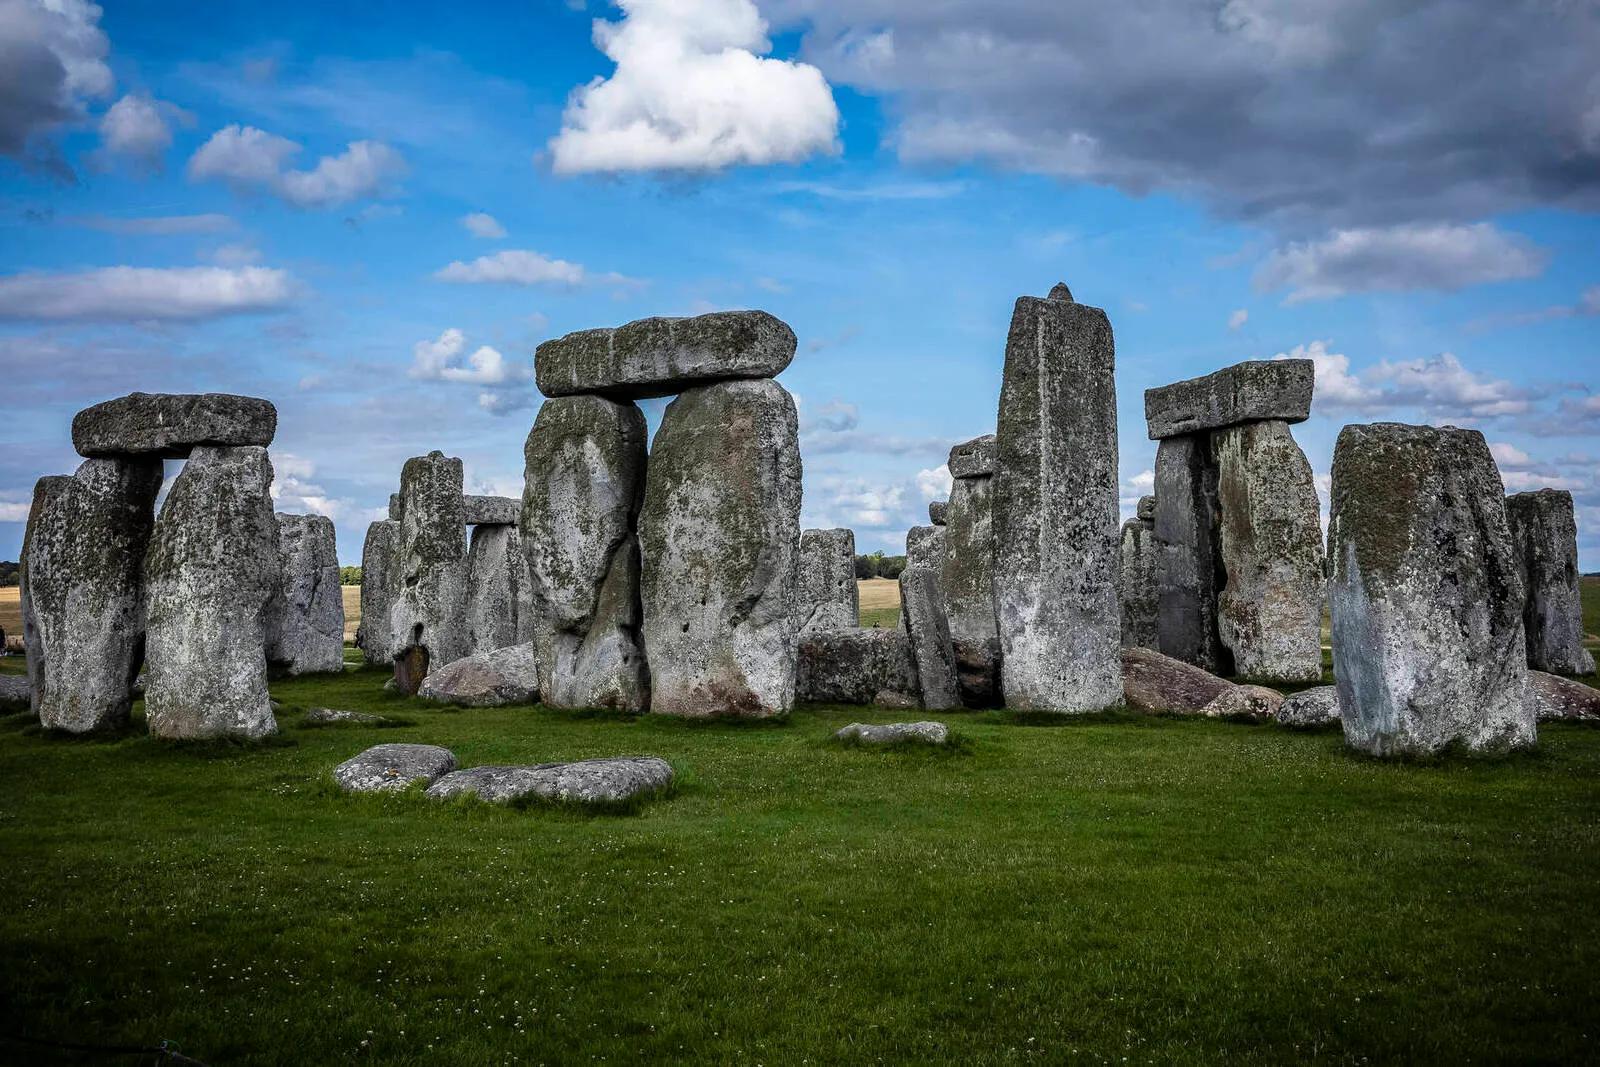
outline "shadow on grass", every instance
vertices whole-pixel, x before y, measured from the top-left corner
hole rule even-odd
[[[996,709],[980,713],[984,722],[1000,725],[1035,727],[1068,727],[1106,725],[1135,725],[1148,727],[1164,725],[1164,720],[1195,717],[1163,712],[1146,712],[1126,707],[1115,707],[1092,712],[1074,713]]]

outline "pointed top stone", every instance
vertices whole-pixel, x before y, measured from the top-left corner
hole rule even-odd
[[[1074,298],[1070,289],[1064,282],[1058,282],[1050,291],[1048,295],[1048,299],[1057,301],[1070,302],[1074,302]]]

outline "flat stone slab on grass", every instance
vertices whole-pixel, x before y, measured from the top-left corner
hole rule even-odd
[[[387,743],[371,747],[341,764],[333,772],[334,781],[346,792],[400,792],[415,784],[430,784],[457,768],[456,759],[451,751],[439,746],[408,743]]]
[[[148,453],[166,458],[184,458],[198,445],[229,446],[270,445],[275,435],[278,413],[269,400],[229,394],[150,394],[137,392],[83,409],[72,420],[72,438],[75,449],[85,457],[108,457]]]
[[[1200,668],[1149,649],[1135,647],[1123,649],[1121,653],[1125,703],[1131,708],[1148,711],[1201,712],[1233,684]]]
[[[388,717],[378,714],[326,708],[314,708],[307,710],[303,722],[308,725],[333,725],[338,724],[383,725],[392,722]]]
[[[1146,390],[1144,400],[1149,439],[1156,440],[1263,420],[1282,420],[1293,424],[1309,418],[1314,386],[1314,363],[1308,359],[1246,361],[1208,375]]]
[[[0,676],[0,708],[15,710],[16,706],[27,707],[31,704],[31,687],[26,676],[5,674]]]
[[[1600,691],[1581,682],[1536,670],[1530,669],[1528,673],[1530,698],[1534,704],[1538,721],[1569,720],[1600,721]]]
[[[833,735],[837,740],[868,745],[883,746],[909,742],[933,745],[945,745],[949,739],[948,727],[944,723],[933,721],[918,721],[883,724],[852,723],[842,728]]]
[[[434,701],[472,707],[496,707],[537,702],[539,690],[538,665],[535,646],[530,643],[477,654],[456,660],[427,674],[417,692],[418,697]]]
[[[468,795],[490,802],[507,803],[535,800],[594,805],[615,805],[663,790],[671,784],[675,775],[670,764],[657,756],[599,758],[572,762],[522,766],[482,766],[456,771],[439,779],[427,791],[428,798],[445,799]]]

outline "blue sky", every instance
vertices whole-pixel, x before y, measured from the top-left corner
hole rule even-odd
[[[859,549],[896,551],[943,487],[948,446],[993,428],[1011,302],[1066,280],[1080,301],[1105,307],[1115,327],[1125,510],[1148,488],[1154,447],[1143,434],[1142,390],[1248,358],[1300,353],[1318,359],[1316,415],[1295,433],[1322,476],[1340,425],[1377,419],[1479,426],[1494,446],[1509,490],[1568,487],[1578,499],[1582,566],[1600,570],[1600,146],[1600,17],[1592,5],[1420,3],[1406,6],[1324,0],[1164,0],[1136,13],[1105,4],[634,0],[626,4],[271,6],[0,0],[0,87],[0,559],[17,557],[34,480],[73,469],[69,419],[82,406],[130,391],[235,391],[272,398],[281,416],[274,452],[280,509],[331,514],[345,563],[358,563],[365,524],[381,514],[405,458],[437,448],[464,458],[473,490],[519,494],[522,444],[537,408],[531,353],[540,339],[649,315],[761,306],[795,327],[800,352],[781,380],[800,400],[806,524],[854,527]]]

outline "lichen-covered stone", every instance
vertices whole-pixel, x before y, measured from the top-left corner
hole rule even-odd
[[[1506,515],[1502,482],[1481,432],[1390,423],[1345,426],[1334,450],[1329,544],[1334,663],[1346,744],[1373,755],[1429,754],[1456,744],[1468,750],[1498,750],[1529,746],[1536,741],[1536,719],[1529,700],[1522,609],[1524,593]]]
[[[327,517],[278,513],[280,578],[266,609],[265,624],[266,655],[269,664],[294,675],[342,672],[344,615],[334,523]]]
[[[515,525],[485,524],[473,527],[468,557],[466,620],[469,652],[479,653],[535,641],[537,633],[532,579],[518,529]]]
[[[1201,714],[1215,718],[1245,718],[1263,721],[1275,718],[1284,701],[1283,695],[1277,691],[1263,686],[1233,684],[1221,692],[1201,710]]]
[[[1125,703],[1136,710],[1182,713],[1200,712],[1234,684],[1200,668],[1147,648],[1122,648],[1120,659]]]
[[[1000,646],[996,621],[993,580],[995,563],[992,525],[993,477],[973,475],[954,480],[947,515],[940,580],[962,704],[975,708],[996,707],[1001,702],[1000,673]]]
[[[464,495],[463,504],[463,516],[465,524],[470,526],[485,525],[515,525],[520,521],[521,501],[515,498],[509,497],[474,495]]]
[[[1578,573],[1576,528],[1572,496],[1565,490],[1546,489],[1509,496],[1505,504],[1526,594],[1523,614],[1529,665],[1537,670],[1559,674],[1586,675],[1595,672],[1593,656],[1582,645],[1584,635]]]
[[[1147,495],[1140,497],[1136,507],[1136,518],[1154,523],[1156,512],[1156,499],[1154,495]]]
[[[388,508],[388,519],[397,522],[401,520],[402,511],[401,496],[397,493],[389,495]]]
[[[400,792],[416,784],[429,784],[456,769],[456,759],[451,751],[440,746],[405,743],[388,743],[373,746],[339,765],[333,772],[333,780],[345,792],[363,793],[380,792]]]
[[[607,707],[643,712],[649,704],[649,677],[640,630],[639,559],[636,523],[644,492],[647,430],[638,407],[590,395],[548,399],[540,409],[525,446],[525,488],[520,531],[532,583],[542,690],[545,702],[556,707]]]
[[[496,707],[536,703],[539,693],[538,657],[532,643],[472,654],[430,671],[418,688],[416,696],[438,702],[470,707]]]
[[[929,522],[936,526],[943,526],[947,524],[948,506],[948,500],[935,500],[929,502],[928,507]]]
[[[146,715],[151,735],[172,739],[257,738],[276,732],[267,687],[264,610],[280,579],[279,530],[270,495],[273,471],[265,448],[198,446],[172,484],[155,525],[145,561],[148,606]]]
[[[1218,474],[1207,437],[1200,435],[1164,438],[1158,446],[1155,467],[1156,500],[1153,530],[1157,556],[1157,623],[1159,652],[1217,674],[1233,674],[1232,653],[1221,640],[1218,616],[1218,591],[1224,582],[1219,540]]]
[[[372,665],[390,665],[398,643],[392,629],[391,609],[397,596],[400,579],[401,527],[397,519],[375,521],[369,525],[363,548],[360,595],[361,615],[355,643],[361,649],[365,662]],[[399,507],[391,508],[391,515],[398,515]]]
[[[838,740],[872,746],[886,746],[909,742],[937,746],[946,745],[949,739],[948,727],[943,722],[926,721],[882,724],[851,723],[837,731],[833,736]]]
[[[652,711],[682,716],[769,716],[787,713],[793,703],[798,636],[793,616],[798,557],[801,471],[796,412],[791,396],[774,381],[732,381],[685,391],[668,407],[654,439],[639,531],[643,560],[643,634],[652,674]]]
[[[1254,421],[1278,420],[1296,424],[1309,418],[1314,386],[1314,364],[1309,358],[1243,362],[1201,377],[1146,390],[1144,400],[1149,439],[1156,440],[1234,426]]]
[[[1530,698],[1538,721],[1600,721],[1600,690],[1578,681],[1534,669],[1528,671]]]
[[[997,434],[988,434],[953,446],[948,455],[947,467],[953,479],[993,476],[996,471],[997,455]]]
[[[138,454],[172,459],[187,457],[195,446],[269,446],[276,432],[277,409],[267,400],[228,394],[149,394],[137,392],[81,410],[72,421],[73,444],[79,454],[90,457],[111,457]]]
[[[1125,521],[1121,529],[1120,548],[1121,574],[1121,638],[1123,647],[1158,648],[1157,552],[1154,540],[1154,521],[1136,517]]]
[[[938,570],[927,566],[908,566],[899,577],[902,629],[907,636],[916,668],[920,703],[925,710],[947,710],[961,707],[959,683]]]
[[[427,797],[442,800],[471,795],[488,802],[513,803],[535,800],[605,806],[620,804],[665,790],[672,784],[674,773],[670,764],[656,756],[603,758],[528,766],[481,766],[453,772],[436,781],[427,791]]]
[[[547,397],[597,393],[617,401],[670,396],[692,387],[729,379],[764,379],[774,377],[790,364],[796,349],[796,336],[784,322],[763,311],[723,311],[687,318],[646,318],[616,328],[581,331],[539,344],[534,358],[537,387]]]
[[[1118,453],[1112,328],[1103,310],[1074,303],[1064,294],[1048,299],[1018,297],[1008,335],[997,431],[993,527],[997,566],[994,583],[1005,702],[1007,708],[1072,713],[1102,709],[1121,701],[1118,500]]]
[[[859,628],[859,598],[855,575],[855,546],[853,533],[850,529],[804,530],[801,536],[795,603],[797,628],[802,635],[811,632]]]
[[[470,645],[466,614],[468,568],[465,531],[462,461],[435,450],[426,456],[410,458],[403,466],[401,480],[402,513],[395,597],[390,609],[391,658],[398,659],[410,648],[424,648],[427,657],[408,656],[407,663],[414,668],[436,669],[469,653]],[[406,671],[407,680],[421,682],[412,669]]]
[[[946,553],[945,549],[947,532],[946,526],[913,526],[908,530],[906,540],[906,567],[927,567],[937,572],[942,569]]]
[[[312,708],[307,710],[302,720],[304,724],[314,726],[347,725],[383,726],[391,723],[390,719],[382,715],[327,708]]]
[[[1274,716],[1281,725],[1299,727],[1313,727],[1337,724],[1340,720],[1338,690],[1336,686],[1329,685],[1316,687],[1287,695]]]
[[[23,632],[34,712],[44,728],[79,733],[118,728],[127,722],[133,698],[131,688],[144,654],[146,621],[143,563],[154,521],[154,501],[162,482],[162,464],[156,457],[86,460],[73,476],[41,478],[36,487],[22,546],[20,591]]]
[[[1284,421],[1260,421],[1219,431],[1213,436],[1220,518],[1218,545],[1226,579],[1217,599],[1219,637],[1232,653],[1235,674],[1252,678],[1289,682],[1317,681],[1322,674],[1321,623],[1325,589],[1324,561],[1318,500],[1311,466]]]
[[[898,629],[857,628],[828,631],[814,631],[800,635],[797,680],[797,700],[808,703],[875,705],[909,709],[920,705],[917,671],[907,633]]]

